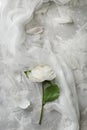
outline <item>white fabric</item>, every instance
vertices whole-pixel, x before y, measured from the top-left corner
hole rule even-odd
[[[73,0],[55,0],[54,2],[47,0],[1,0],[0,13],[0,130],[79,130],[81,126],[83,130],[87,129],[86,125],[87,119],[86,113],[87,113],[86,109],[87,105],[86,100],[87,95],[86,91],[87,81],[86,83],[87,77],[87,62],[86,58],[87,54],[87,38],[86,25],[85,23],[87,19],[85,18],[87,14],[85,13],[87,10],[83,5],[87,4],[87,0],[81,1]],[[41,127],[38,124],[40,114],[41,104],[41,84],[37,83],[33,83],[28,80],[23,73],[23,70],[30,69],[39,64],[47,64],[51,66],[55,72],[57,77],[56,78],[56,82],[60,88],[60,95],[59,99],[53,102],[46,105],[45,108],[44,116]],[[29,110],[24,110],[15,106],[13,97],[21,91],[27,91],[28,95],[26,100],[30,102]],[[26,31],[35,28],[43,29],[44,30],[38,33],[38,29],[34,31],[30,34]],[[79,112],[81,112],[81,120]],[[82,124],[79,122],[82,121]]]

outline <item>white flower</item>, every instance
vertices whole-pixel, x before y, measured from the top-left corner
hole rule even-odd
[[[28,76],[30,80],[30,81],[35,82],[42,82],[46,80],[53,80],[56,76],[55,72],[54,72],[50,66],[46,65],[39,65],[37,66],[31,70],[31,74],[30,72]]]
[[[13,100],[16,107],[19,107],[23,109],[27,109],[30,105],[30,101],[27,99],[28,91],[24,90],[19,92],[15,95],[14,94]]]

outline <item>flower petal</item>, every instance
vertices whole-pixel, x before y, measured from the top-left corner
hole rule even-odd
[[[30,102],[26,99],[25,99],[21,101],[18,106],[23,109],[25,109],[29,107],[30,106]]]
[[[26,30],[26,33],[31,35],[36,34],[38,34],[43,33],[44,29],[43,27],[36,27]]]
[[[36,66],[36,67],[32,69],[31,73],[29,75],[29,79],[33,82],[42,82],[46,80],[53,80],[56,76],[55,72],[54,72],[50,66],[46,65],[40,65]]]

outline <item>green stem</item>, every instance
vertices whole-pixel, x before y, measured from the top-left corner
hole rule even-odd
[[[41,126],[43,116],[44,110],[44,104],[45,106],[44,101],[44,81],[42,84],[42,105],[40,117],[39,123]]]
[[[47,80],[43,82],[46,83],[47,83],[51,85],[53,84],[52,81],[50,81]]]

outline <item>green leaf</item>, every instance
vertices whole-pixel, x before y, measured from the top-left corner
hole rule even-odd
[[[59,88],[56,84],[53,84],[51,85],[44,90],[44,102],[46,103],[47,102],[51,102],[55,100],[59,97],[60,93],[60,89]]]
[[[31,70],[26,70],[28,71],[24,71],[25,74],[28,79],[29,77],[30,72],[31,74]]]

